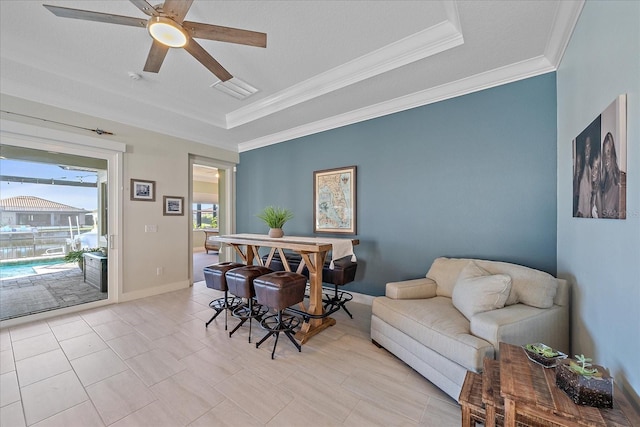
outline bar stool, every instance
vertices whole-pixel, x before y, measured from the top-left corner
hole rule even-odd
[[[205,328],[223,311],[225,311],[225,330],[227,330],[227,311],[235,309],[242,301],[236,297],[228,298],[228,288],[225,275],[226,272],[232,269],[244,266],[244,264],[233,262],[224,262],[204,267],[203,271],[206,284],[206,287],[220,291],[224,291],[224,297],[216,299],[210,302],[209,306],[215,310],[215,314],[205,324]]]
[[[323,300],[325,311],[330,307],[330,311],[333,311],[334,307],[342,308],[348,314],[350,318],[354,318],[347,308],[345,304],[353,299],[353,294],[339,289],[339,287],[354,281],[357,269],[357,262],[353,262],[349,256],[334,260],[334,269],[330,269],[328,262],[323,266],[323,282],[332,285],[329,292],[324,293]]]
[[[228,288],[230,293],[240,298],[246,299],[246,303],[242,303],[232,311],[232,315],[240,319],[240,323],[229,333],[229,338],[249,319],[249,336],[248,341],[251,342],[251,326],[253,317],[260,321],[263,315],[267,313],[268,309],[259,305],[254,305],[255,290],[254,285],[254,279],[271,272],[270,268],[254,265],[249,265],[229,270],[225,274]]]
[[[275,341],[271,356],[273,360],[279,336],[282,331],[300,352],[302,348],[295,339],[292,332],[300,323],[300,318],[293,316],[284,316],[283,313],[286,308],[303,301],[304,297],[307,278],[303,275],[285,271],[278,271],[258,277],[254,281],[254,285],[257,299],[259,304],[277,310],[276,314],[265,317],[261,320],[261,326],[265,329],[269,331],[256,345],[256,349],[266,340],[271,336],[275,334]]]

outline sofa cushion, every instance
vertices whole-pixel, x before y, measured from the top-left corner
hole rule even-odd
[[[558,283],[557,279],[548,273],[523,266],[509,263],[493,261],[476,260],[477,264],[492,274],[506,274],[510,276],[512,281],[512,289],[509,297],[504,305],[511,305],[519,302],[531,306],[539,308],[549,308],[553,306],[555,296],[557,291]]]
[[[470,334],[470,322],[454,307],[450,298],[437,296],[429,299],[401,300],[395,300],[385,297],[375,298],[372,305],[372,314],[382,319],[390,325],[446,358],[459,364],[467,369],[477,372],[481,370],[484,357],[493,357],[494,347],[488,342]]]
[[[511,288],[511,279],[508,275],[500,274],[492,275],[488,272],[480,267],[473,261],[469,261],[460,274],[454,287],[452,300],[454,307],[458,309],[469,321],[475,314],[504,307],[506,301],[509,295]]]
[[[523,266],[504,262],[482,260],[476,259],[475,263],[492,274],[505,274],[511,277],[512,283],[511,291],[505,305],[511,305],[520,302],[527,305],[540,308],[551,308],[558,286],[558,280],[548,273]],[[434,261],[426,276],[437,283],[436,292],[437,296],[445,296],[452,297],[458,275],[471,259],[439,257]]]
[[[439,296],[443,296],[451,298],[453,294],[453,290],[460,272],[469,261],[469,259],[464,259],[440,257],[435,259],[427,273],[426,277],[433,280],[437,283],[436,294]]]

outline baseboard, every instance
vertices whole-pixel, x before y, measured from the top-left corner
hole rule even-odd
[[[125,302],[166,293],[188,288],[190,284],[188,280],[181,281],[160,286],[149,288],[144,289],[137,291],[123,293],[118,297],[118,302]]]
[[[376,297],[374,296],[354,292],[350,292],[353,296],[353,302],[359,303],[371,306],[374,298]]]

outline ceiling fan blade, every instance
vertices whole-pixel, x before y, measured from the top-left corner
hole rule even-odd
[[[165,1],[162,7],[162,11],[178,23],[182,23],[192,4],[193,0],[165,0]]]
[[[183,28],[193,37],[198,38],[226,42],[259,47],[266,47],[267,39],[267,35],[264,33],[234,28],[195,22],[185,21],[182,24]]]
[[[137,18],[90,11],[47,5],[42,5],[58,17],[62,17],[86,20],[100,22],[124,25],[140,27],[145,28],[147,23],[147,19],[143,19]]]
[[[156,16],[157,12],[155,8],[145,0],[130,0],[134,5],[144,13],[150,16]]]
[[[169,47],[153,39],[153,43],[149,52],[143,71],[149,72],[158,73],[165,58],[169,49]]]
[[[222,81],[226,81],[234,77],[225,69],[208,53],[194,40],[190,38],[184,48],[202,64]]]

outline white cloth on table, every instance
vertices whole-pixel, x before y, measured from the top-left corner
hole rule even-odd
[[[351,239],[322,239],[332,244],[332,250],[331,259],[329,267],[332,271],[334,268],[334,261],[345,257],[350,255],[352,263],[358,261],[353,250],[353,245]]]

